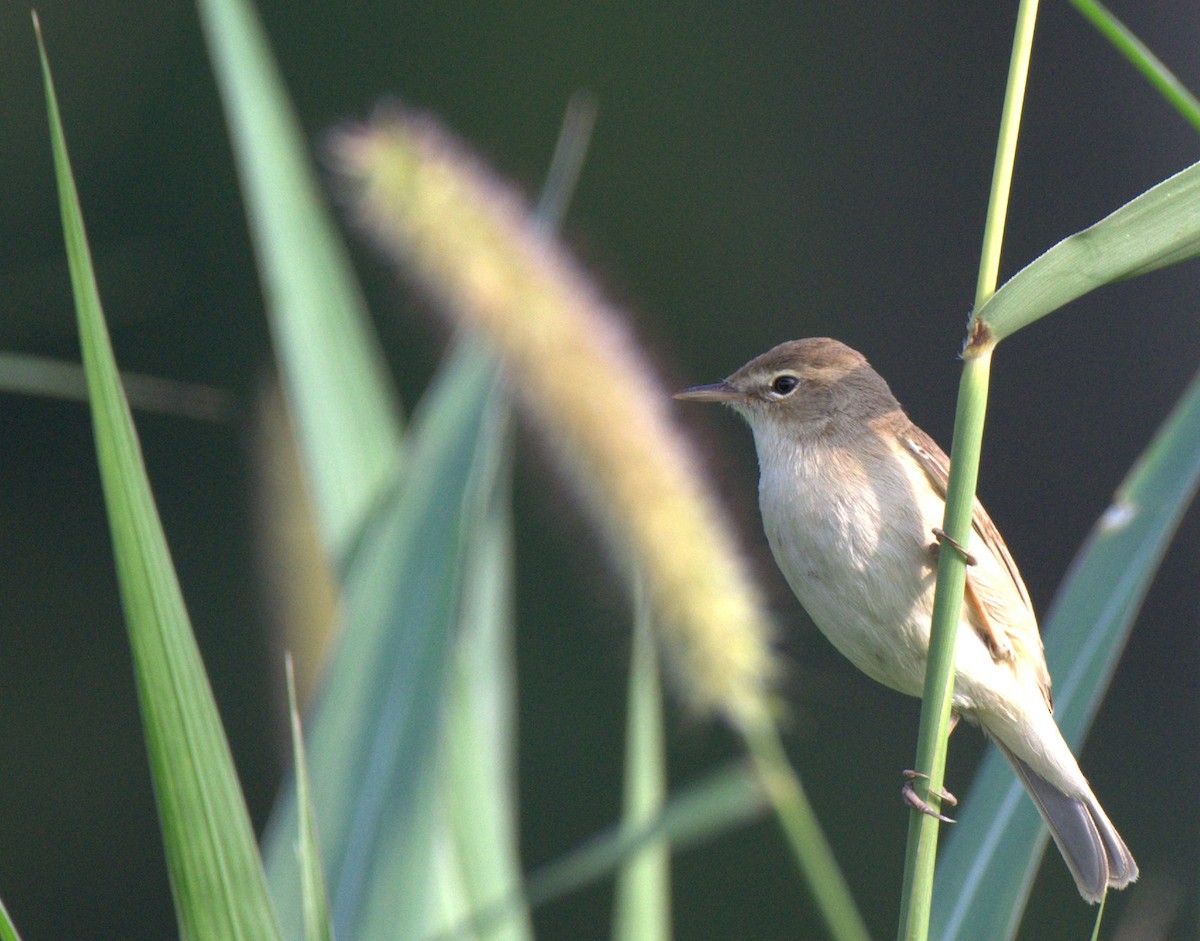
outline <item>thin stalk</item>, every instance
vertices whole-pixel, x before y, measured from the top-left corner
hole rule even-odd
[[[975,305],[976,310],[995,292],[1009,198],[1038,6],[1037,0],[1020,0],[1009,71],[998,136],[997,150],[982,245],[980,265],[976,288]]]
[[[634,601],[634,616],[630,678],[627,706],[623,825],[632,833],[661,816],[666,798],[666,758],[662,698],[652,612],[640,580],[634,575],[632,582]],[[668,941],[671,935],[670,888],[670,845],[664,838],[652,842],[627,858],[616,877],[613,941]]]
[[[544,185],[534,213],[534,224],[546,234],[557,234],[577,184],[590,143],[598,107],[593,96],[586,92],[576,91],[569,99]]]
[[[1177,77],[1138,37],[1104,6],[1096,0],[1069,0],[1079,13],[1093,25],[1114,47],[1119,53],[1137,69],[1180,115],[1200,132],[1200,102]]]
[[[1107,894],[1101,898],[1100,903],[1097,909],[1093,930],[1089,941],[1099,941],[1101,927],[1107,899]]]
[[[948,547],[940,555],[915,770],[927,776],[925,799],[936,807],[943,784],[953,684],[954,651],[965,584],[965,563],[962,556]],[[959,394],[943,531],[961,545],[967,546],[986,407],[991,349],[966,358]],[[913,810],[910,821],[899,936],[904,941],[925,941],[928,935],[939,821],[933,817]],[[922,782],[916,781],[918,793]]]
[[[320,850],[317,842],[315,813],[311,800],[311,791],[303,732],[297,700],[294,666],[291,654],[285,655],[285,670],[292,738],[294,774],[299,836],[295,849],[301,872],[302,908],[305,941],[333,941],[334,936],[328,906],[328,897],[320,860]]]
[[[787,758],[776,726],[769,720],[763,720],[750,727],[743,728],[742,732],[758,778],[775,811],[830,935],[836,941],[869,941],[869,934],[800,781]]]
[[[940,552],[915,770],[926,776],[924,798],[936,806],[943,784],[953,685],[954,654],[965,585],[966,564],[959,551]],[[943,531],[961,546],[968,546],[986,410],[991,354],[994,344],[986,330],[971,317],[955,420]],[[1037,0],[1020,0],[1002,116],[976,290],[976,311],[995,290],[1009,194],[1037,11]],[[939,820],[914,810],[910,822],[898,937],[904,941],[925,941],[928,937]]]

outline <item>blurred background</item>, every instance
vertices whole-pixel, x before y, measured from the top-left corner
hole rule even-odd
[[[630,320],[670,388],[717,379],[784,338],[832,334],[866,353],[917,421],[948,448],[964,323],[970,307],[1016,4],[917,5],[841,4],[302,4],[263,0],[258,5],[304,127],[318,148],[323,131],[393,96],[438,115],[526,193],[537,193],[569,94],[587,88],[599,102],[599,123],[564,234]],[[218,387],[233,397],[229,418],[217,422],[143,413],[137,419],[155,492],[255,821],[264,823],[286,762],[275,594],[266,576],[279,534],[262,525],[264,396],[272,355],[226,131],[194,9],[182,2],[48,0],[39,7],[117,356],[125,369]],[[25,938],[153,938],[175,933],[86,410],[79,404],[0,392],[0,894]],[[1007,540],[1042,613],[1091,524],[1200,364],[1200,271],[1195,262],[1089,296],[1005,342],[995,360],[980,493]],[[530,867],[553,859],[617,817],[628,609],[599,546],[535,437],[522,433],[517,485],[524,859]],[[730,414],[680,408],[733,512],[786,632],[791,749],[874,935],[894,932],[907,819],[896,792],[914,753],[918,706],[862,678],[819,637],[773,567],[758,521],[751,436]],[[1189,513],[1155,583],[1080,762],[1142,866],[1143,883],[1111,901],[1109,919],[1149,905],[1174,939],[1196,935],[1199,760],[1200,515]],[[1001,277],[1200,156],[1200,140],[1066,3],[1042,4]],[[0,349],[78,359],[33,33],[24,4],[0,6]],[[679,938],[818,937],[821,933],[771,822],[678,858],[676,919]],[[446,343],[445,325],[349,233],[406,409],[417,403]],[[1192,89],[1200,89],[1200,7],[1121,3],[1114,10]],[[1053,853],[1035,888],[1032,937],[1083,937],[1092,919]],[[605,938],[609,898],[603,887],[553,904],[537,915],[540,937]],[[682,783],[733,751],[724,732],[672,713],[672,777]],[[969,728],[954,737],[947,782],[964,794],[984,742]]]

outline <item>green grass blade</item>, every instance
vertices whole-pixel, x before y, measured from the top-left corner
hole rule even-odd
[[[21,941],[20,937],[4,905],[0,901],[0,941]]]
[[[1147,589],[1181,517],[1200,485],[1200,376],[1192,384],[1131,471],[1073,563],[1046,621],[1045,647],[1054,682],[1055,718],[1074,749],[1081,744],[1105,691]],[[965,800],[939,868],[936,887],[933,936],[948,941],[1013,938],[1048,835],[1005,760],[992,750]]]
[[[342,937],[370,937],[374,928],[397,938],[396,925],[419,923],[423,880],[429,875],[423,848],[430,838],[430,774],[441,717],[449,652],[460,607],[458,594],[471,535],[479,531],[497,479],[506,434],[495,410],[504,404],[494,391],[495,371],[489,359],[473,347],[460,347],[426,397],[413,430],[409,464],[403,486],[373,516],[347,574],[344,592],[344,628],[309,725],[312,791],[319,821],[335,929]],[[287,937],[299,937],[299,925],[291,911],[296,895],[295,810],[286,791],[275,809],[265,848],[272,885]]]
[[[1090,227],[1058,243],[1011,278],[977,311],[975,318],[996,342],[1098,287],[1189,259],[1200,253],[1200,162],[1160,183]]]
[[[226,391],[214,387],[179,382],[158,377],[121,371],[121,382],[132,409],[212,422],[227,421],[231,414],[232,398]],[[88,400],[86,377],[81,364],[33,354],[0,351],[0,389],[17,393],[84,402]]]
[[[580,91],[573,94],[568,102],[548,172],[534,213],[536,225],[546,233],[556,233],[559,229],[576,187],[590,143],[598,106],[590,94]]]
[[[526,885],[526,896],[531,907],[538,907],[608,876],[630,855],[658,841],[669,842],[676,851],[711,840],[762,816],[769,806],[753,771],[739,763],[712,772],[669,799],[658,816],[637,828],[619,824],[561,858],[530,873]]]
[[[296,805],[298,810],[297,824],[299,837],[296,852],[301,874],[302,903],[305,941],[332,941],[333,935],[316,831],[315,816],[311,801],[307,765],[302,728],[296,694],[294,670],[291,655],[286,656],[286,673],[292,742]]]
[[[122,389],[103,315],[47,59],[39,31],[39,43],[63,225],[90,396],[99,464],[112,534],[113,550],[126,618],[149,757],[181,935],[194,941],[231,941],[278,938],[255,841],[222,728],[193,635],[147,479],[134,426]]]
[[[847,881],[838,864],[799,776],[791,765],[784,750],[778,727],[772,718],[744,730],[743,737],[763,789],[775,810],[776,816],[806,883],[809,892],[833,941],[867,941],[869,934],[855,903]]]
[[[513,592],[515,580],[508,469],[469,554],[463,580],[463,607],[452,667],[440,765],[441,819],[444,837],[442,858],[453,860],[460,879],[459,890],[438,919],[437,930],[443,931],[476,912],[519,894],[521,885],[514,766],[516,712]],[[534,936],[526,909],[516,905],[507,920],[489,937],[506,941],[522,941]]]
[[[1184,119],[1188,121],[1196,130],[1200,131],[1200,102],[1151,50],[1110,11],[1096,0],[1069,0],[1072,4],[1116,49],[1124,58],[1132,64]]]
[[[634,591],[635,606],[626,738],[623,824],[633,831],[651,821],[661,812],[666,793],[666,767],[661,688],[650,608],[643,592]],[[644,848],[623,863],[617,878],[613,941],[666,941],[671,935],[669,845],[660,840]]]
[[[564,856],[530,873],[523,895],[519,893],[484,910],[477,911],[469,921],[422,941],[456,941],[477,935],[490,939],[516,914],[524,917],[524,905],[536,908],[595,883],[613,874],[630,856],[658,842],[668,843],[678,851],[713,839],[763,816],[769,805],[759,785],[756,773],[742,763],[733,763],[706,775],[666,801],[660,814],[635,828],[623,823],[602,832]]]
[[[341,559],[355,541],[368,509],[397,475],[403,443],[395,396],[366,309],[340,238],[320,196],[304,136],[295,117],[259,21],[248,0],[199,0],[198,4],[237,159],[280,369],[297,429],[323,539],[335,559]]]

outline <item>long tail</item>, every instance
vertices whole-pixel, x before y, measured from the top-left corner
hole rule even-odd
[[[1121,889],[1137,879],[1139,870],[1128,848],[1090,791],[1083,799],[1070,797],[1051,784],[994,737],[1002,752],[1017,772],[1038,809],[1063,857],[1084,899],[1092,903],[1101,902],[1108,888]]]

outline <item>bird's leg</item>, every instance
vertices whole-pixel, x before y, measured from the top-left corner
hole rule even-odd
[[[968,566],[972,566],[977,564],[977,560],[975,556],[969,552],[966,548],[947,534],[940,528],[934,527],[932,532],[938,542],[934,547],[935,557],[940,544],[948,544],[958,552]]]
[[[925,800],[916,793],[913,783],[914,778],[928,780],[928,775],[912,770],[906,770],[901,773],[907,779],[902,787],[902,798],[907,805],[922,813],[935,818],[944,823],[956,823],[954,819],[944,815],[937,811]],[[929,788],[927,793],[938,798],[943,802],[953,806],[957,806],[957,799],[948,791]]]
[[[986,645],[994,660],[1012,662],[1015,656],[1012,644],[1003,628],[994,623],[992,612],[980,597],[978,587],[969,572],[964,583],[964,601],[966,609],[972,614],[971,623],[980,638]],[[929,548],[934,564],[932,568],[936,570],[936,562],[940,554],[941,542],[945,542],[961,554],[968,566],[977,565],[977,559],[939,528],[933,528],[932,532],[938,541],[931,543]]]
[[[901,792],[903,801],[909,806],[944,823],[955,823],[955,820],[938,812],[916,793],[913,783],[916,779],[929,780],[929,776],[920,772],[910,769],[906,769],[901,773],[905,779]],[[951,806],[957,806],[957,798],[951,793],[945,790],[928,788],[926,793]],[[947,738],[953,732],[957,725],[960,717],[958,713],[952,713]]]

